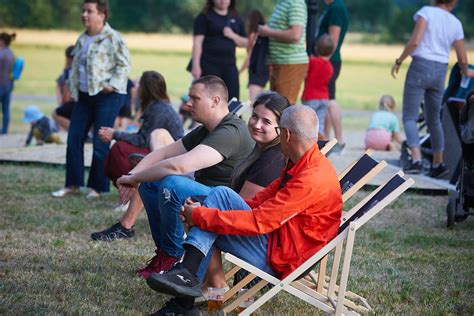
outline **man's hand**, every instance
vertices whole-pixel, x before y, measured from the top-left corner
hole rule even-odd
[[[126,204],[130,201],[138,186],[139,182],[135,180],[134,175],[132,174],[130,175],[124,175],[117,180],[117,185],[118,185],[120,201],[122,204]]]
[[[195,225],[194,224],[192,220],[192,213],[194,208],[202,205],[198,202],[193,202],[189,197],[185,202],[183,206],[181,208],[180,214],[180,218],[183,223],[185,227],[185,230],[188,230],[191,226]]]
[[[98,135],[103,142],[106,143],[110,143],[113,138],[113,136],[115,129],[108,127],[101,127],[98,132]]]
[[[258,28],[258,35],[262,37],[270,37],[271,32],[271,28],[268,25],[264,24],[266,25],[259,25]]]

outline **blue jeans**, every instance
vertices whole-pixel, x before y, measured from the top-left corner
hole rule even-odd
[[[93,156],[87,186],[99,192],[108,192],[110,188],[110,184],[109,180],[105,175],[104,169],[105,159],[109,151],[110,144],[102,142],[98,136],[99,129],[104,126],[112,128],[117,115],[122,104],[123,96],[115,92],[107,94],[100,93],[94,96],[89,96],[88,94],[80,92],[78,102],[74,108],[72,113],[67,142],[66,165],[66,180],[65,187],[80,186],[84,186],[84,145],[88,132],[93,124]]]
[[[194,226],[190,230],[186,239],[185,243],[193,246],[202,252],[206,257],[202,262],[198,272],[198,278],[202,278],[213,252],[213,247],[233,255],[272,275],[276,276],[276,274],[267,262],[267,252],[268,238],[267,234],[255,236],[221,235],[206,231]],[[250,208],[240,196],[229,188],[220,186],[212,189],[205,201],[204,205],[211,208],[216,208],[223,211],[230,210],[250,210]]]
[[[0,102],[2,105],[2,125],[1,134],[7,134],[10,117],[10,109],[11,95],[13,88],[13,82],[10,83],[5,85],[0,85]]]
[[[183,255],[184,227],[179,217],[180,209],[186,199],[193,195],[208,195],[212,188],[197,182],[185,176],[173,176],[164,177],[161,181],[142,183],[139,188],[139,193],[145,207],[147,213],[150,229],[157,249],[163,250],[170,256],[179,258]]]
[[[313,109],[316,113],[318,117],[319,123],[319,132],[320,134],[324,134],[324,125],[325,119],[327,115],[329,103],[329,100],[318,100],[314,99],[316,100],[306,100],[302,101],[303,104],[308,106]]]
[[[417,123],[420,105],[424,99],[424,114],[430,137],[431,144],[433,151],[439,152],[444,150],[444,135],[441,120],[442,99],[444,92],[444,85],[448,64],[428,60],[418,57],[414,57],[407,72],[404,88],[403,97],[403,122],[408,145],[412,148],[420,148],[420,141]]]

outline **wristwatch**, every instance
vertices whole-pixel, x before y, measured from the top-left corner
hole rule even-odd
[[[395,61],[395,64],[399,66],[403,63],[402,62],[398,57]]]

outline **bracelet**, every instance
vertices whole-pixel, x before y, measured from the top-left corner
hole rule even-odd
[[[395,61],[395,64],[399,66],[403,63],[402,62],[401,60],[397,58]]]

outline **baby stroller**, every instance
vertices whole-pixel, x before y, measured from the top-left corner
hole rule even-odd
[[[453,123],[457,130],[457,135],[461,145],[461,155],[455,172],[453,176],[456,184],[456,190],[449,191],[449,199],[447,207],[447,226],[452,227],[454,223],[466,220],[469,215],[474,215],[474,212],[470,212],[470,208],[474,208],[474,80],[469,80],[469,77],[459,75],[460,87],[456,95],[448,100],[448,110]]]

